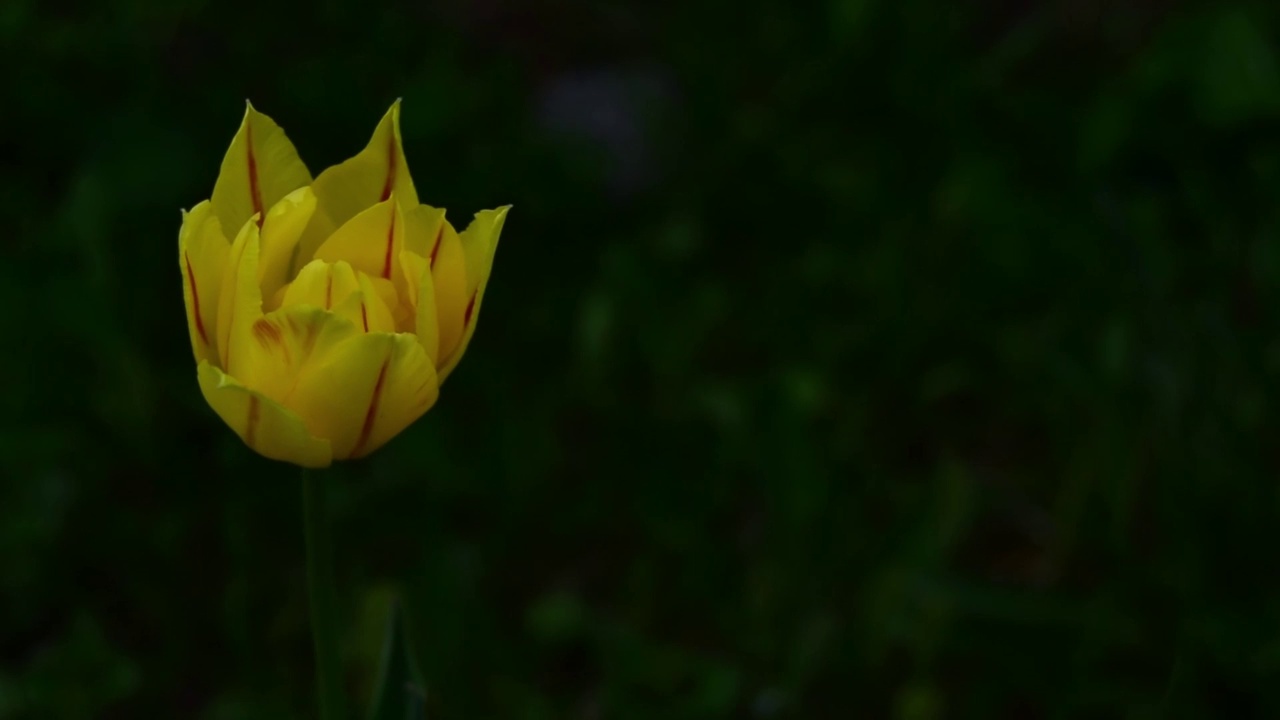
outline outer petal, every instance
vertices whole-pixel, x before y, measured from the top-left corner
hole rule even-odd
[[[418,199],[404,154],[399,124],[400,104],[398,99],[383,117],[363,151],[348,160],[321,173],[312,186],[319,200],[319,212],[304,236],[302,251],[306,259],[335,230],[374,204],[388,200],[393,192],[407,208],[418,204]]]
[[[467,265],[467,285],[469,300],[463,314],[463,334],[458,346],[444,361],[440,369],[440,383],[444,381],[461,359],[474,332],[497,245],[510,205],[494,210],[488,210],[477,213],[474,220],[460,236]]]
[[[246,113],[225,157],[212,194],[212,203],[225,233],[235,233],[255,214],[262,216],[286,195],[311,182],[310,174],[282,129],[269,117],[258,112],[247,102]]]
[[[263,456],[312,468],[326,467],[333,461],[329,442],[312,436],[296,414],[270,399],[250,390],[233,378],[205,361],[200,361],[198,368],[198,381],[205,399],[226,424],[232,428],[248,446]]]
[[[459,235],[450,223],[445,222],[438,247],[430,258],[433,276],[439,332],[439,348],[437,359],[448,358],[458,346],[462,338],[464,327],[463,319],[469,299],[465,256]]]
[[[196,360],[218,362],[217,337],[217,320],[219,296],[229,248],[208,200],[183,213],[183,222],[179,235],[179,258],[183,280],[184,298],[191,342]]]
[[[316,207],[316,198],[309,187],[303,187],[287,195],[272,207],[267,214],[262,226],[259,278],[264,299],[271,299],[293,277],[297,260],[298,242]]]
[[[460,238],[466,261],[468,281],[467,290],[472,293],[487,280],[505,218],[511,206],[505,206],[494,210],[486,210],[476,213],[474,219],[461,234]]]
[[[404,206],[405,229],[405,249],[425,258],[433,258],[438,251],[445,224],[445,210],[421,204],[412,207]]]
[[[340,345],[322,362],[301,377],[290,402],[313,433],[330,439],[336,460],[363,456],[378,448],[429,409],[439,395],[435,370],[416,338],[407,334],[374,333],[359,336]]]
[[[424,261],[435,257],[440,248],[446,225],[444,210],[420,204],[403,210],[405,225],[404,251]],[[417,332],[419,323],[416,316],[418,305],[418,288],[422,284],[421,267],[416,260],[407,261],[415,263],[413,269],[404,265],[407,256],[402,252],[400,265],[403,277],[398,278],[396,287],[404,301],[395,310],[396,327],[398,331]],[[436,347],[424,346],[434,360],[438,347],[438,337],[430,343]]]

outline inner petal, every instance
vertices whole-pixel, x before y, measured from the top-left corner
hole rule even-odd
[[[272,300],[287,283],[301,263],[297,256],[299,238],[313,215],[317,200],[309,187],[303,187],[280,200],[267,214],[262,225],[259,276],[264,300]]]
[[[363,332],[394,332],[395,324],[391,307],[398,305],[398,298],[391,283],[355,269],[345,261],[330,263],[320,260],[315,260],[303,267],[296,279],[284,289],[280,307],[306,305],[327,310],[347,319]]]

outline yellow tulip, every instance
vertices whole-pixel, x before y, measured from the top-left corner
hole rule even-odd
[[[459,362],[475,330],[496,246],[509,206],[480,212],[461,234],[446,220],[444,211],[419,203],[401,143],[398,100],[381,120],[366,148],[354,157],[321,173],[314,181],[281,127],[250,105],[224,159],[210,199],[185,212],[179,236],[179,254],[190,339],[198,366],[198,383],[207,402],[247,445],[263,456],[312,468],[372,453],[428,410],[437,399],[439,386]]]

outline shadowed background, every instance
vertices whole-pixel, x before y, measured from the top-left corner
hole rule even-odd
[[[405,148],[420,195],[462,225],[480,209],[513,203],[475,339],[432,412],[368,460],[337,469],[335,532],[350,689],[363,709],[390,597],[402,592],[434,718],[1127,718],[1280,716],[1280,557],[1276,551],[1280,258],[1280,11],[1273,4],[1073,1],[569,2],[318,3],[301,13],[264,3],[0,2],[0,214],[5,228],[0,269],[0,718],[277,718],[314,716],[297,470],[251,454],[200,398],[185,325],[176,244],[180,210],[206,198],[248,98],[284,126],[314,174],[360,150],[392,100],[402,95]]]

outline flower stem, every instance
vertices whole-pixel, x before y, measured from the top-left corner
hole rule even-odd
[[[344,711],[341,668],[336,617],[332,543],[328,523],[327,485],[330,479],[321,474],[302,469],[304,527],[307,556],[307,579],[312,631],[316,660],[316,673],[320,720],[342,720]]]

